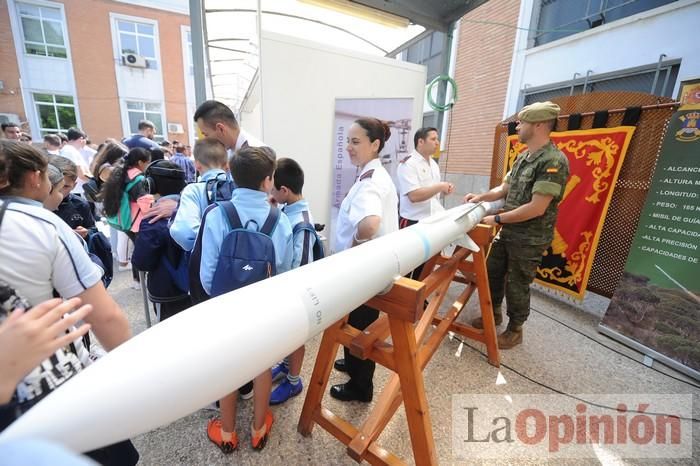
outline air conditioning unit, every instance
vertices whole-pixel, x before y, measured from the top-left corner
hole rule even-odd
[[[148,66],[146,58],[136,54],[132,53],[126,53],[122,55],[122,63],[126,66],[137,68],[147,68]]]
[[[11,113],[0,113],[0,123],[10,123],[10,122],[19,124],[20,120],[19,115]]]
[[[184,133],[184,129],[182,125],[183,124],[175,123],[168,123],[167,125],[168,133],[173,134],[182,134]]]

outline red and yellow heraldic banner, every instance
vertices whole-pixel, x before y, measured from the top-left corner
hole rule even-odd
[[[565,293],[579,299],[583,299],[600,235],[616,182],[635,128],[631,126],[555,132],[551,134],[552,141],[567,156],[570,166],[570,176],[560,205],[552,244],[544,254],[541,264],[537,271],[536,281],[540,284]],[[519,154],[526,150],[527,146],[519,142],[516,134],[508,137],[504,174],[508,172]]]

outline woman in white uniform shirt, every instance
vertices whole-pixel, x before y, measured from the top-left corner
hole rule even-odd
[[[363,118],[355,121],[349,130],[347,151],[353,164],[360,168],[360,175],[341,204],[337,220],[336,235],[337,252],[398,230],[398,198],[394,184],[388,172],[383,168],[379,155],[390,135],[390,130],[386,123],[374,118]],[[336,369],[347,372],[350,377],[348,383],[331,386],[330,396],[342,401],[355,401],[371,402],[373,394],[373,375],[376,364],[370,360],[361,360],[351,355],[346,347],[344,348],[345,359],[336,361]],[[378,318],[378,311],[364,304],[350,313],[348,323],[359,330],[363,330]]]

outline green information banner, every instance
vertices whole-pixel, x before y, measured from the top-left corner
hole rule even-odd
[[[688,368],[696,375],[700,369],[700,110],[676,112],[672,117],[663,143],[650,190],[642,213],[623,276],[601,324],[603,332],[607,328]]]

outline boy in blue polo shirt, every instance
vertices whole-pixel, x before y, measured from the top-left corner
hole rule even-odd
[[[231,157],[229,164],[236,186],[230,201],[235,207],[242,225],[249,229],[264,225],[270,213],[271,207],[267,200],[268,193],[271,189],[275,163],[269,152],[260,148],[250,147],[240,150]],[[229,221],[224,208],[216,205],[207,215],[203,228],[200,274],[200,281],[207,294],[211,295],[218,262],[224,240],[230,231]],[[262,449],[266,443],[273,423],[273,417],[269,407],[269,399],[272,380],[269,368],[254,379],[254,419],[251,435],[251,442],[254,449]],[[207,437],[225,453],[230,453],[238,448],[238,439],[235,431],[237,390],[220,400],[221,417],[210,420],[207,426]],[[291,269],[293,255],[292,229],[286,215],[280,215],[277,225],[270,235],[274,249],[277,275]],[[231,312],[246,312],[232,309]]]
[[[227,162],[227,151],[223,144],[213,138],[206,138],[197,141],[194,148],[195,167],[201,175],[198,182],[187,185],[181,192],[179,208],[170,228],[171,237],[186,251],[192,251],[204,212],[210,203],[207,187],[209,181],[218,179],[225,180],[229,177],[225,170]]]
[[[313,218],[310,212],[308,201],[304,199],[302,192],[304,181],[304,172],[297,162],[289,158],[280,158],[274,174],[274,183],[271,194],[274,199],[282,208],[292,226],[302,223],[313,225]],[[298,395],[303,389],[300,373],[305,353],[305,347],[301,346],[281,362],[272,368],[273,381],[283,377],[284,379],[271,394],[270,405],[282,404],[290,398]],[[301,230],[293,235],[293,253],[292,269],[308,264],[314,260],[313,253],[314,247],[317,237],[315,233],[305,230]]]

